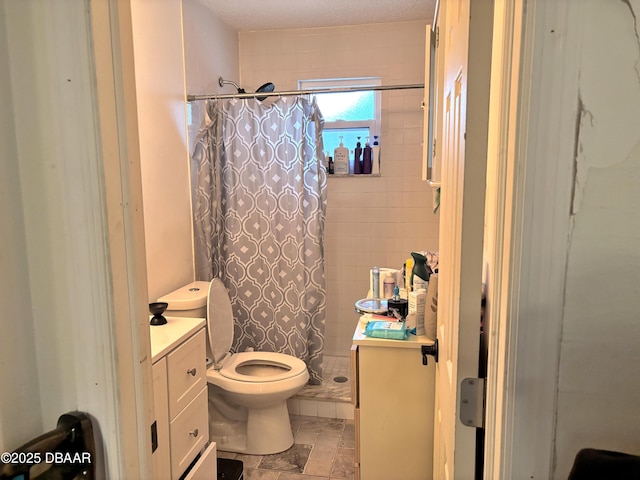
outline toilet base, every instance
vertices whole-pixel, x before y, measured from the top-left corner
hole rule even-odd
[[[262,455],[279,453],[288,449],[293,445],[293,436],[286,401],[270,407],[246,409],[246,420],[234,420],[222,414],[220,409],[216,408],[215,402],[209,401],[210,439],[216,442],[218,450],[247,454]]]

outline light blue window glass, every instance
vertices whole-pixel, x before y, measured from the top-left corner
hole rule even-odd
[[[373,91],[367,91],[365,92],[357,92],[335,93],[320,94],[316,95],[316,100],[326,122],[343,121],[375,120],[375,96]]]

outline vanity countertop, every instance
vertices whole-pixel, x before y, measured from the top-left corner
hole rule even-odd
[[[354,332],[353,339],[353,344],[356,345],[371,346],[397,348],[414,348],[419,349],[423,345],[433,345],[436,341],[424,335],[417,336],[410,334],[408,338],[404,340],[400,340],[379,338],[374,338],[365,336],[364,332],[367,322],[363,321],[359,321]]]
[[[166,316],[167,323],[163,325],[150,325],[150,331],[151,351],[152,363],[154,363],[198,330],[206,325],[205,319],[201,318],[196,318],[176,317]]]

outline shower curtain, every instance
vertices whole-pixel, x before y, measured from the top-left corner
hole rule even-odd
[[[311,384],[320,384],[326,303],[323,240],[326,206],[326,175],[322,165],[322,117],[316,103],[301,97],[283,97],[270,104],[253,99],[212,100],[206,103],[203,125],[197,138],[192,161],[196,273],[198,279],[208,280],[218,275],[229,291],[235,319],[233,351],[243,351],[248,348],[290,354],[305,361],[309,370]]]

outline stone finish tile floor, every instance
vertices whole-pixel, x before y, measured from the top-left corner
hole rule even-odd
[[[218,450],[218,457],[236,459],[244,462],[244,480],[305,480],[354,479],[354,449],[355,443],[354,424],[352,420],[291,415],[292,430],[294,435],[294,445],[288,450],[278,454],[261,456],[237,454]]]
[[[340,402],[351,402],[351,386],[350,357],[330,356],[325,355],[323,359],[322,370],[322,385],[305,385],[293,398],[298,398],[339,401]]]

